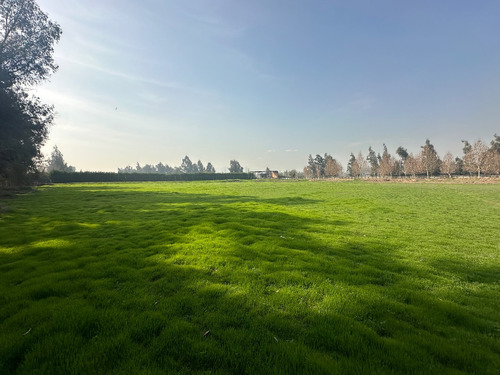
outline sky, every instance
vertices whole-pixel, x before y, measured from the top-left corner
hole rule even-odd
[[[50,79],[33,90],[44,102],[55,106],[56,117],[43,151],[47,156],[56,144],[69,164],[83,171],[115,171],[120,167],[162,163],[178,167],[186,154],[193,161],[211,162],[219,173],[228,170],[230,159],[237,159],[246,170],[303,170],[309,155],[329,153],[346,167],[350,152],[367,154],[369,146],[381,154],[384,142],[392,155],[400,145],[417,154],[428,137],[441,156],[448,151],[460,157],[463,139],[489,141],[500,131],[500,1],[432,0],[407,1],[397,0],[246,0],[38,0],[41,9],[63,28],[63,34],[53,53],[60,68]]]

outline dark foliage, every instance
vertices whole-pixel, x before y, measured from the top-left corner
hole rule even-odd
[[[49,175],[51,181],[55,183],[93,182],[132,182],[155,181],[191,181],[214,180],[253,179],[254,175],[251,173],[192,173],[169,174],[148,173],[124,173],[102,172],[70,172],[52,171]]]

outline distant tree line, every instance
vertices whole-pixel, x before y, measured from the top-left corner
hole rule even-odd
[[[417,154],[409,153],[402,145],[395,150],[397,157],[391,155],[384,143],[382,153],[377,154],[370,145],[366,158],[361,151],[356,156],[351,152],[345,175],[356,178],[371,177],[411,177],[424,176],[428,178],[432,176],[443,175],[450,177],[454,175],[467,175],[480,177],[484,175],[500,176],[500,136],[495,134],[489,145],[480,140],[473,143],[463,140],[463,155],[455,157],[448,151],[441,159],[428,138]],[[323,156],[317,154],[314,158],[309,154],[308,164],[304,169],[305,178],[319,178],[340,177],[345,176],[341,165],[334,158],[327,154]]]
[[[194,164],[187,155],[182,160],[181,165],[173,167],[167,164],[159,163],[155,165],[148,164],[141,166],[138,162],[135,167],[127,166],[124,168],[118,168],[118,173],[141,173],[152,174],[156,173],[161,174],[168,174],[172,175],[177,174],[188,174],[211,173],[217,173],[211,162],[208,162],[206,166],[199,160]],[[230,160],[229,173],[243,173],[243,168],[237,160]]]
[[[216,173],[216,171],[212,164],[209,161],[206,166],[199,160],[194,164],[187,155],[182,160],[182,161],[180,166],[173,167],[168,165],[161,162],[155,165],[147,164],[141,166],[138,162],[135,167],[127,166],[124,168],[118,168],[118,173],[141,173],[152,174],[156,173],[161,174],[184,174],[207,173]]]

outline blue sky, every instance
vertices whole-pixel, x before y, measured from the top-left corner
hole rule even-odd
[[[329,153],[346,165],[350,153],[367,152],[369,145],[380,153],[384,142],[392,154],[400,144],[416,154],[428,137],[441,155],[448,151],[460,156],[462,139],[490,141],[500,131],[500,2],[447,0],[395,1],[195,0],[174,1],[162,0],[38,0],[39,6],[64,28],[62,38],[54,53],[60,70],[36,90],[39,96],[56,107],[57,117],[44,151],[47,155],[56,143],[68,163],[82,170],[114,171],[127,165],[166,163],[175,167],[186,154],[194,161],[210,162],[221,172],[228,168],[230,159],[236,159],[247,169],[303,169],[309,154]]]

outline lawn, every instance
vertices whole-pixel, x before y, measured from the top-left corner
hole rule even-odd
[[[190,182],[53,185],[0,203],[0,319],[0,374],[128,374],[201,373],[224,374],[470,374],[498,374],[500,370],[500,184],[470,184],[276,181],[248,181],[240,182]]]

